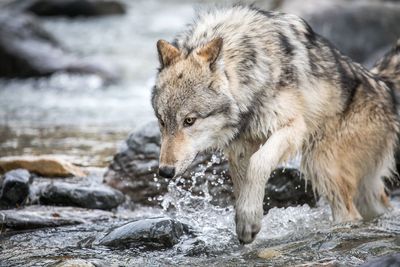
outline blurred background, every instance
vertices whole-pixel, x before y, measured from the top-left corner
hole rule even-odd
[[[170,40],[191,21],[196,9],[212,5],[228,5],[229,1],[130,0],[107,1],[83,0],[2,0],[0,4],[0,155],[41,154],[60,154],[81,165],[106,166],[119,140],[124,139],[130,131],[153,119],[149,95],[158,63],[155,46],[156,41],[161,38]],[[273,9],[297,14],[305,18],[316,30],[334,43],[339,49],[359,62],[371,66],[392,44],[400,35],[400,5],[398,1],[363,0],[358,1],[314,0],[266,0],[251,2],[264,9]]]

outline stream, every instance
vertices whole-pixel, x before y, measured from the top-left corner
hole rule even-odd
[[[254,243],[244,246],[238,243],[235,232],[233,206],[222,208],[211,204],[206,189],[202,196],[195,196],[171,181],[168,194],[160,197],[158,207],[138,207],[132,210],[128,202],[111,212],[91,210],[91,216],[98,219],[83,224],[33,230],[11,230],[0,234],[0,266],[61,266],[65,260],[80,259],[94,264],[81,266],[357,266],[370,259],[383,255],[400,252],[400,196],[392,196],[393,211],[371,221],[348,224],[333,224],[329,207],[322,199],[314,209],[306,205],[286,208],[272,208],[264,218],[261,231]],[[155,43],[160,38],[171,39],[193,16],[195,8],[205,1],[123,0],[128,9],[127,15],[96,18],[46,18],[41,20],[45,28],[61,41],[63,46],[81,57],[97,57],[108,62],[119,71],[120,80],[113,84],[106,83],[96,76],[59,73],[47,78],[0,80],[0,156],[8,156],[29,154],[38,155],[58,155],[77,165],[103,173],[120,145],[131,131],[154,119],[150,101],[151,88],[158,64]],[[173,248],[157,249],[139,248],[109,248],[98,243],[109,230],[133,220],[159,216],[167,216],[191,226],[196,233],[195,239],[185,235]],[[39,213],[43,207],[32,205],[31,213]]]

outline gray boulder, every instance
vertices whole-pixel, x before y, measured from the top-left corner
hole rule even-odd
[[[188,234],[189,230],[188,226],[172,219],[168,218],[150,218],[127,223],[112,230],[100,240],[100,245],[115,247],[134,247],[145,246],[149,248],[166,248],[171,247],[178,243],[183,235]]]
[[[124,202],[124,195],[119,191],[104,185],[94,185],[90,186],[79,184],[75,184],[64,182],[53,182],[42,188],[39,194],[39,203],[47,205],[70,206],[92,209],[110,210],[117,207]]]
[[[3,207],[9,208],[14,207],[18,207],[24,204],[29,195],[30,189],[30,178],[31,178],[30,174],[27,170],[21,169],[15,169],[17,170],[10,171],[5,174],[2,182],[0,194],[0,208]]]

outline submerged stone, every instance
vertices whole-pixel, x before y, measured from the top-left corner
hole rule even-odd
[[[135,247],[144,246],[152,248],[166,248],[171,247],[178,243],[181,237],[189,232],[188,226],[170,218],[160,217],[162,218],[149,218],[128,223],[112,230],[100,240],[100,244],[102,245],[114,247]]]
[[[21,169],[18,169],[7,172],[4,176],[0,193],[0,207],[14,207],[21,206],[25,201],[28,197],[30,189],[30,174],[27,170]]]
[[[49,205],[72,206],[93,209],[111,210],[111,209],[115,208],[124,202],[124,195],[119,191],[104,185],[96,185],[88,186],[63,182],[54,182],[43,188],[39,196],[39,202],[42,204]]]

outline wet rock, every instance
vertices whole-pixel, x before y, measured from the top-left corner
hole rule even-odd
[[[4,172],[12,170],[21,168],[40,175],[48,177],[57,177],[80,176],[86,176],[86,174],[83,170],[76,166],[69,163],[64,160],[51,156],[15,156],[11,157],[4,157],[0,158],[0,172]]]
[[[340,51],[361,63],[367,63],[369,67],[375,62],[370,60],[371,56],[376,57],[378,52],[395,43],[400,33],[400,25],[399,21],[400,13],[400,2],[364,1],[347,1],[327,0],[323,1],[313,0],[300,1],[292,0],[281,1],[280,10],[289,13],[296,14],[305,19],[312,27],[315,31],[325,37],[337,47]]]
[[[134,247],[145,246],[149,248],[166,248],[171,247],[178,243],[181,237],[189,232],[188,226],[172,219],[168,218],[148,218],[150,219],[145,219],[128,223],[112,230],[100,240],[100,245],[115,247]]]
[[[272,248],[267,248],[260,250],[257,255],[259,258],[264,259],[270,259],[281,256],[282,255],[281,252]]]
[[[107,65],[101,62],[96,62],[82,59],[73,55],[62,48],[52,35],[42,28],[38,21],[34,17],[29,15],[17,14],[8,10],[0,12],[0,77],[11,78],[19,78],[47,76],[57,72],[65,72],[81,74],[94,74],[99,76],[106,81],[114,81],[117,77],[114,71]]]
[[[49,205],[72,206],[93,209],[111,210],[124,202],[124,195],[119,191],[104,185],[94,185],[88,186],[79,184],[75,184],[63,182],[56,182],[49,184],[40,191],[39,202],[42,204]]]
[[[0,193],[0,207],[14,207],[21,206],[25,202],[29,195],[30,184],[30,174],[27,170],[21,169],[15,169],[17,170],[10,171],[5,174],[3,180]]]
[[[400,254],[396,254],[392,255],[388,255],[377,258],[369,261],[359,266],[362,267],[396,267],[400,266]]]
[[[168,185],[171,180],[158,177],[157,173],[159,152],[160,152],[160,134],[157,121],[153,121],[131,134],[126,141],[123,148],[114,156],[113,160],[104,176],[104,181],[109,185],[129,195],[133,202],[148,205],[158,204],[157,197],[167,192]],[[220,158],[220,156],[210,153],[208,154],[200,154],[191,165],[188,170],[183,176],[183,180],[179,185],[187,188],[191,187],[193,193],[199,195],[203,194],[206,186],[213,199],[213,203],[223,206],[233,203],[232,186],[227,173],[228,165],[226,160]],[[193,182],[191,178],[193,173],[198,173],[197,177]]]
[[[123,4],[117,1],[101,0],[35,0],[27,7],[27,11],[39,16],[56,16],[77,17],[84,16],[86,17],[123,14],[126,12],[125,7]]]
[[[179,244],[179,246],[177,249],[178,252],[186,256],[193,257],[202,255],[206,255],[208,256],[212,252],[208,250],[210,250],[207,246],[206,242],[200,239],[196,238],[192,238],[185,240]]]
[[[95,222],[104,220],[108,220],[113,217],[113,213],[99,210],[90,210],[78,208],[64,207],[57,207],[33,205],[31,206],[27,206],[22,209],[13,209],[0,211],[0,228],[7,228],[15,230],[23,230],[70,225],[74,225],[89,222]]]
[[[267,213],[271,208],[276,207],[280,208],[285,207],[302,205],[307,203],[310,207],[314,207],[318,198],[314,194],[310,182],[307,183],[302,176],[302,175],[297,169],[287,168],[281,168],[274,170],[269,179],[266,187],[264,201],[264,212]]]
[[[16,230],[23,230],[40,228],[49,227],[54,227],[66,225],[73,225],[82,223],[81,221],[71,218],[60,218],[57,216],[47,215],[43,215],[34,213],[19,211],[12,210],[0,211],[0,224],[6,228],[10,228]]]

